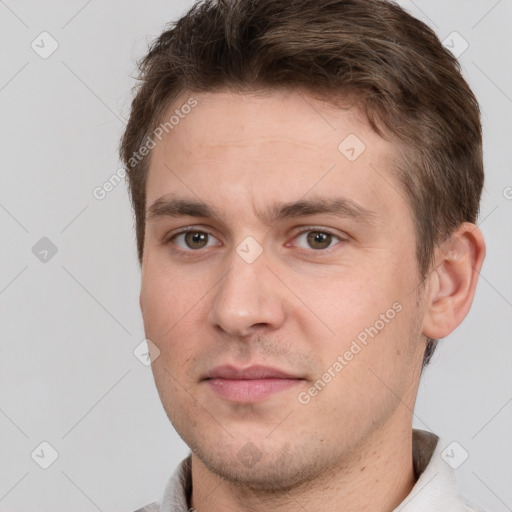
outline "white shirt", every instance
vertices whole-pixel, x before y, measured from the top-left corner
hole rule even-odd
[[[437,435],[426,431],[413,429],[413,463],[417,481],[406,499],[392,512],[485,512],[484,510],[468,503],[458,493],[454,470],[442,457],[443,448]],[[172,475],[166,485],[161,501],[150,504],[134,512],[190,512],[189,501],[192,487],[191,476],[191,460],[190,455],[181,462]]]

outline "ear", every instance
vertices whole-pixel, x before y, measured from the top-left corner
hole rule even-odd
[[[426,310],[423,325],[422,334],[430,338],[437,339],[447,336],[460,324],[467,314],[471,306],[475,292],[478,279],[485,255],[485,243],[480,229],[472,223],[463,223],[454,233],[437,248],[434,268],[428,278],[428,288]]]

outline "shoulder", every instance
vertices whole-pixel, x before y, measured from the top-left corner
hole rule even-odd
[[[462,498],[461,501],[462,501],[463,509],[464,512],[488,512],[487,510],[476,505],[468,502],[468,501]]]
[[[177,512],[190,512],[188,504],[191,493],[192,486],[191,479],[191,455],[182,460],[168,480],[162,496],[160,500],[149,504],[133,512],[159,512],[162,510]]]
[[[152,503],[147,505],[134,511],[135,512],[159,512],[160,510],[160,503],[158,502],[154,502]]]

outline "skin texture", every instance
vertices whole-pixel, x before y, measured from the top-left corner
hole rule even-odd
[[[392,173],[397,144],[376,135],[355,108],[341,111],[297,91],[267,91],[262,95],[225,92],[193,94],[199,103],[152,151],[146,192],[148,208],[161,198],[206,202],[217,214],[203,218],[189,215],[147,217],[140,301],[146,335],[161,352],[152,364],[157,390],[171,422],[192,451],[193,507],[199,511],[289,511],[300,510],[389,511],[400,504],[414,485],[411,432],[412,416],[427,337],[443,338],[461,322],[470,307],[485,246],[479,229],[466,223],[436,251],[435,268],[421,285],[415,254],[415,235],[411,210]],[[241,403],[219,397],[203,379],[214,367],[225,364],[243,368],[256,364],[279,368],[301,380],[257,403]],[[318,199],[345,198],[369,212],[364,217],[318,213],[277,220],[266,218],[272,204]],[[359,334],[374,325],[393,305],[400,310],[347,362],[339,372],[332,365],[349,350]],[[365,150],[352,162],[337,147],[352,133],[365,144]],[[250,235],[263,251],[251,264],[236,249],[245,248]],[[300,399],[330,369],[331,380],[305,404]],[[187,226],[203,233],[204,248],[177,231]]]

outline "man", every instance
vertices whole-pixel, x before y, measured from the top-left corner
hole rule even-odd
[[[140,303],[157,389],[170,421],[191,450],[167,484],[162,500],[141,510],[218,512],[223,511],[463,511],[476,510],[456,494],[453,471],[441,458],[442,445],[435,434],[412,429],[412,416],[422,369],[430,360],[437,340],[453,331],[469,311],[486,249],[476,222],[483,179],[479,108],[454,59],[429,28],[393,3],[376,0],[226,0],[200,2],[158,38],[142,62],[141,79],[121,147],[135,213],[139,261],[142,269]]]

